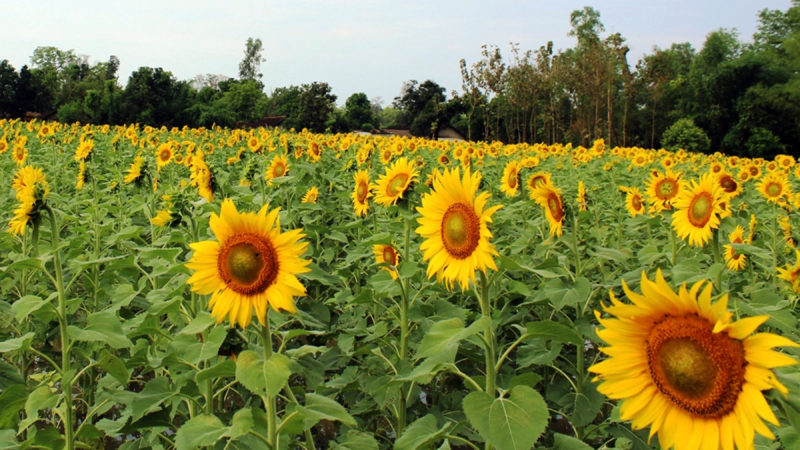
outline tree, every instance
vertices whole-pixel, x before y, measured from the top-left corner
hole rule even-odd
[[[676,151],[680,149],[697,152],[706,152],[709,150],[710,142],[709,138],[703,130],[695,125],[691,119],[684,118],[677,121],[664,132],[661,142],[662,146],[672,151]]]
[[[19,116],[21,113],[16,103],[17,97],[17,88],[19,81],[19,76],[14,68],[8,61],[4,59],[0,63],[0,117],[10,117]]]
[[[403,111],[399,125],[404,127],[408,127],[412,135],[437,138],[439,129],[448,123],[450,117],[447,113],[445,88],[430,80],[424,81],[421,85],[415,80],[410,80],[404,84],[401,96],[395,98],[394,105]]]
[[[306,84],[301,87],[301,92],[298,100],[297,121],[300,126],[308,129],[314,132],[321,132],[325,131],[327,121],[334,109],[334,106],[337,96],[331,93],[332,89],[327,83],[321,82],[314,82],[310,85]]]
[[[373,129],[376,120],[371,103],[365,93],[354,93],[345,101],[344,118],[349,130],[359,129],[363,129],[365,125],[372,125]],[[371,131],[367,129],[366,131]]]
[[[260,64],[267,60],[262,56],[263,48],[262,42],[260,38],[248,38],[246,42],[243,60],[239,63],[239,76],[241,80],[251,80],[260,81],[263,75],[260,72]]]
[[[178,82],[171,73],[161,68],[141,67],[131,74],[121,99],[124,105],[124,121],[158,126],[162,125],[171,126],[187,125],[189,117],[187,111],[190,105],[192,91],[187,82]]]

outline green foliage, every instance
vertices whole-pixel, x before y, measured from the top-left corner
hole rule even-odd
[[[675,151],[679,149],[696,152],[708,152],[710,145],[710,141],[705,132],[694,124],[693,120],[684,118],[677,121],[665,131],[660,144],[665,148]]]

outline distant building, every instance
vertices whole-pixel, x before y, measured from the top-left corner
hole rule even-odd
[[[447,127],[439,131],[438,137],[440,140],[457,141],[464,141],[465,137],[460,133],[456,130],[451,127]]]
[[[411,138],[413,137],[409,129],[376,129],[369,132],[373,135],[392,136],[399,136]],[[439,130],[438,139],[452,141],[464,141],[465,137],[456,130],[450,127]]]

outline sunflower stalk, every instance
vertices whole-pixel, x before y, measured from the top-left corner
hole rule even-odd
[[[278,442],[277,437],[276,414],[277,416],[276,405],[276,399],[274,395],[267,394],[265,398],[263,398],[266,410],[268,435],[267,438],[267,443],[271,449],[277,449]],[[261,328],[261,335],[263,343],[263,349],[265,361],[270,359],[273,353],[271,332],[269,322],[269,309],[267,309],[264,325]]]
[[[480,283],[479,300],[482,317],[488,318],[490,325],[484,332],[485,358],[486,365],[485,370],[486,379],[485,388],[485,392],[494,397],[496,394],[496,380],[497,370],[496,366],[497,362],[496,354],[497,344],[493,325],[491,323],[492,314],[491,313],[491,305],[489,297],[489,282],[485,273],[480,270]]]
[[[67,325],[66,298],[63,279],[63,270],[60,256],[59,241],[59,231],[54,211],[49,205],[45,204],[44,208],[49,215],[51,226],[51,237],[54,256],[54,266],[58,305],[58,315],[62,358],[60,371],[62,376],[61,387],[65,410],[63,417],[66,443],[64,447],[68,450],[74,449],[74,429],[72,395],[72,389],[74,377],[70,372],[70,345]]]

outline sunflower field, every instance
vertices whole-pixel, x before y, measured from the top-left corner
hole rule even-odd
[[[565,145],[515,145],[257,129],[157,129],[146,126],[101,126],[0,120],[0,158],[4,230],[0,236],[0,448],[242,449],[589,448],[763,449],[800,448],[800,379],[796,304],[800,298],[800,251],[796,250],[800,197],[800,166],[791,155],[765,160],[635,148],[607,148],[601,139],[588,148]]]

